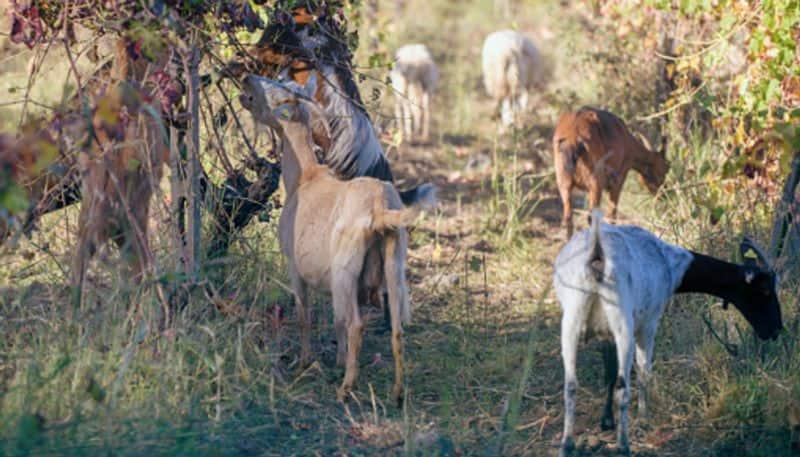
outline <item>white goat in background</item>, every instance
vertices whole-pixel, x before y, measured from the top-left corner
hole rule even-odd
[[[394,67],[390,74],[391,82],[395,95],[395,114],[399,128],[402,128],[404,139],[411,141],[417,139],[427,141],[429,136],[430,112],[430,103],[433,91],[438,81],[439,75],[436,65],[425,45],[421,44],[409,44],[397,49]]]
[[[500,111],[501,119],[503,127],[509,127],[516,123],[521,112],[527,109],[528,99],[528,92],[535,87],[543,85],[545,77],[542,58],[538,50],[531,40],[522,34],[512,30],[502,30],[491,34],[485,39],[482,52],[482,61],[484,84],[488,93],[497,103],[496,110]]]
[[[640,227],[601,224],[602,212],[598,208],[592,212],[592,228],[576,233],[559,253],[554,266],[554,287],[562,309],[561,340],[565,376],[564,391],[565,415],[561,454],[569,454],[574,448],[573,435],[577,386],[576,367],[578,346],[582,335],[594,335],[608,342],[604,350],[607,391],[607,399],[600,427],[606,431],[615,427],[611,401],[615,397],[619,407],[618,446],[621,452],[629,453],[627,430],[630,374],[635,355],[639,385],[639,412],[644,415],[646,408],[646,388],[650,377],[656,330],[667,301],[676,293],[704,293],[723,298],[725,309],[729,301],[741,312],[761,339],[775,339],[782,328],[780,305],[777,294],[777,276],[759,247],[745,237],[739,246],[745,264],[740,265],[720,260],[666,243]]]

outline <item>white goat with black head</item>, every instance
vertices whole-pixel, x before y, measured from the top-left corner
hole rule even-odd
[[[390,75],[391,82],[395,95],[395,115],[398,126],[402,128],[404,139],[411,141],[418,139],[427,141],[429,136],[430,120],[430,105],[432,94],[438,80],[439,74],[435,63],[426,46],[422,44],[408,44],[398,49],[395,56],[395,63]]]
[[[582,335],[592,333],[607,341],[604,350],[607,389],[607,399],[600,427],[606,431],[615,427],[611,401],[615,396],[619,406],[618,444],[620,451],[629,452],[627,432],[630,375],[635,353],[640,390],[639,403],[640,415],[646,411],[646,387],[650,377],[653,349],[657,327],[667,301],[676,293],[696,292],[714,295],[735,306],[743,315],[761,339],[775,339],[782,327],[780,306],[777,295],[777,277],[760,248],[746,237],[739,246],[745,264],[738,265],[687,250],[664,242],[645,230],[635,226],[615,226],[601,223],[602,211],[594,210],[591,228],[575,234],[559,253],[554,267],[554,287],[562,308],[561,339],[565,378],[564,388],[565,418],[561,452],[563,456],[574,449],[573,434],[577,386],[576,369],[577,350]]]

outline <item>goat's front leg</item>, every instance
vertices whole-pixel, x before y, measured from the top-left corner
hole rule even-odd
[[[88,261],[93,256],[95,249],[94,245],[85,233],[80,233],[75,252],[72,261],[71,273],[72,303],[75,310],[80,309],[82,305],[83,291],[86,270],[88,266]]]
[[[93,207],[94,203],[88,198],[84,200],[79,217],[79,221],[78,238],[72,260],[71,271],[72,303],[75,310],[80,309],[82,305],[83,293],[86,271],[90,260],[94,255],[97,249],[99,235],[99,231],[96,227],[97,222],[92,220],[88,210]]]
[[[501,103],[501,119],[502,127],[501,131],[504,132],[508,130],[514,123],[514,104],[512,96],[504,97]]]
[[[620,199],[621,189],[611,189],[609,193],[608,212],[609,216],[608,218],[611,223],[616,222],[618,205],[619,197]]]
[[[403,101],[400,97],[405,97],[405,94],[399,92],[395,92],[395,117],[396,129],[401,132],[402,135],[405,136],[405,126]],[[404,142],[408,139],[403,138]]]
[[[613,410],[615,384],[618,372],[618,366],[616,348],[614,341],[602,342],[602,348],[605,370],[605,381],[607,388],[607,395],[603,413],[601,420],[601,430],[614,430],[615,424]]]
[[[600,202],[602,193],[602,183],[599,182],[597,178],[593,177],[589,179],[588,188],[588,209],[591,215],[591,210],[600,206]]]
[[[422,140],[427,142],[429,138],[430,118],[430,101],[431,95],[428,90],[423,90],[422,97],[422,114],[424,118],[424,122],[422,128]]]
[[[405,94],[405,98],[403,101],[403,108],[404,136],[403,141],[410,143],[414,140],[413,139],[414,105],[417,101],[412,101],[409,94]]]
[[[300,361],[301,367],[305,367],[310,359],[310,319],[307,286],[294,265],[290,261],[289,270],[289,274],[294,297],[298,323],[300,330],[301,350]]]
[[[625,178],[627,173],[623,173],[616,177],[611,184],[609,190],[609,199],[608,208],[609,220],[612,222],[616,222],[617,214],[618,204],[624,184]]]
[[[573,231],[572,212],[572,203],[571,198],[572,182],[564,182],[562,183],[558,183],[558,187],[563,209],[562,216],[562,226],[565,231],[565,240],[568,241],[572,235]]]

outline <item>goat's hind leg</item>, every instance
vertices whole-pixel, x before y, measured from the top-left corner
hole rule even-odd
[[[614,414],[613,415],[614,393],[618,370],[618,363],[617,359],[616,346],[613,341],[603,341],[601,350],[603,354],[605,373],[605,383],[607,387],[607,392],[606,401],[601,420],[601,430],[613,430],[615,427]]]
[[[390,235],[385,238],[385,249],[384,268],[386,279],[392,331],[391,336],[392,351],[395,365],[395,381],[392,391],[392,399],[398,406],[402,405],[404,386],[404,337],[402,325],[404,320],[408,319],[409,315],[408,290],[407,292],[404,269],[407,236],[404,230],[399,230],[396,235]]]
[[[569,296],[559,296],[558,298],[565,310],[562,317],[561,328],[561,346],[564,369],[564,428],[560,452],[561,456],[571,455],[575,448],[574,435],[575,410],[578,384],[576,371],[578,347],[580,340],[580,331],[587,316],[586,297],[580,292],[569,292]]]
[[[310,318],[307,288],[307,285],[300,275],[295,266],[290,263],[289,268],[289,274],[295,303],[295,307],[300,331],[301,353],[300,358],[300,363],[301,367],[305,367],[308,363],[310,359]]]
[[[615,397],[619,410],[619,421],[617,429],[617,438],[619,451],[626,454],[630,453],[628,437],[628,414],[630,394],[630,377],[634,356],[633,321],[620,310],[633,308],[608,302],[603,305],[604,310],[616,343],[618,365],[617,376],[615,383]]]
[[[638,414],[640,418],[647,419],[647,410],[648,390],[650,383],[652,367],[652,360],[656,329],[654,324],[652,328],[648,328],[641,332],[641,334],[637,334],[636,343],[636,353],[637,377],[639,390],[638,403]],[[655,324],[659,321],[654,320]]]
[[[333,285],[333,304],[337,330],[338,360],[346,345],[346,352],[345,375],[341,386],[337,391],[337,400],[343,401],[352,388],[358,373],[358,359],[362,338],[363,323],[360,316],[357,299],[356,280],[347,282],[341,281],[335,281]],[[346,338],[341,335],[341,329],[346,329]]]

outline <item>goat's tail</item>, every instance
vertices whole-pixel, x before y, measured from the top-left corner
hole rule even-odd
[[[564,140],[558,142],[558,151],[557,153],[561,155],[564,166],[564,169],[570,176],[574,176],[577,164],[578,155],[582,149],[581,143],[576,147],[571,146]]]
[[[384,268],[388,297],[388,302],[391,319],[392,329],[399,328],[398,324],[410,322],[411,314],[408,291],[405,274],[405,258],[408,234],[405,230],[396,230],[384,234]]]
[[[428,210],[433,208],[437,204],[436,190],[437,190],[436,186],[430,183],[427,183],[405,191],[400,192],[400,197],[404,206],[409,207],[418,207],[421,209]]]
[[[406,192],[405,199],[403,193],[400,193],[400,199],[402,203],[402,209],[391,209],[386,207],[385,200],[381,199],[377,201],[377,205],[374,215],[374,227],[379,230],[394,229],[408,226],[417,216],[421,211],[432,209],[437,204],[436,192],[436,188],[433,184],[427,183]],[[387,186],[393,186],[392,184],[386,183]],[[391,192],[395,192],[393,188]]]
[[[605,255],[602,246],[600,236],[600,232],[603,215],[602,210],[595,208],[592,212],[591,216],[590,241],[590,252],[587,265],[594,279],[599,283],[603,281],[605,262]]]

